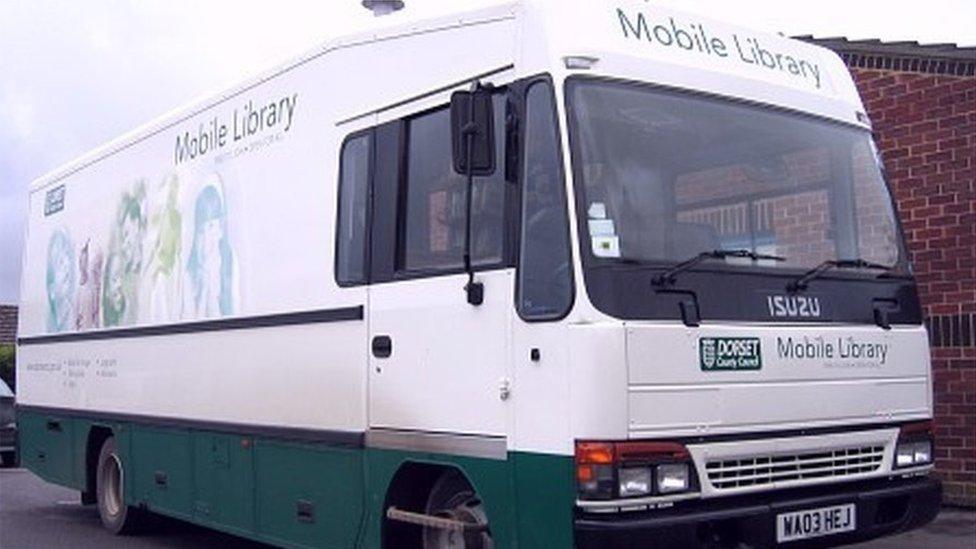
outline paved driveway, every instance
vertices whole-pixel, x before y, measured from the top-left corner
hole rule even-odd
[[[44,482],[24,469],[0,469],[0,547],[7,549],[31,548],[62,549],[141,548],[196,548],[219,547],[233,549],[259,549],[265,546],[177,521],[164,519],[148,534],[137,537],[115,537],[103,529],[94,507],[80,505],[78,493]],[[976,549],[976,513],[945,510],[935,522],[925,528],[896,537],[859,545],[858,549]]]
[[[121,537],[115,536],[103,529],[96,510],[93,506],[81,506],[77,492],[44,482],[25,469],[0,469],[0,545],[3,549],[38,548],[52,549],[173,548],[201,549],[211,547],[234,549],[257,549],[265,546],[174,520],[160,519],[146,535]]]
[[[850,546],[859,549],[976,549],[976,512],[969,510],[944,509],[935,521],[923,528],[906,533],[896,537]]]

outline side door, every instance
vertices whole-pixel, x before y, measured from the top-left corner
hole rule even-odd
[[[514,278],[510,224],[514,186],[505,180],[505,91],[500,88],[494,97],[497,169],[493,175],[473,179],[472,258],[477,280],[484,285],[484,303],[475,306],[468,303],[464,289],[468,279],[463,267],[464,237],[466,218],[466,178],[452,170],[449,93],[440,93],[381,116],[377,134],[376,176],[374,180],[372,248],[368,316],[371,351],[369,374],[369,426],[371,435],[406,437],[407,447],[433,433],[445,435],[477,435],[488,438],[490,452],[504,452],[507,422],[509,331],[512,313]]]

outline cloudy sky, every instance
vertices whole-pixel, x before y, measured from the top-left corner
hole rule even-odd
[[[17,302],[27,185],[31,180],[142,123],[206,93],[245,77],[324,39],[378,24],[357,0],[282,0],[259,2],[236,0],[59,0],[0,0],[0,303]],[[920,2],[881,0],[819,0],[815,2],[783,2],[776,0],[661,0],[661,4],[681,5],[685,10],[787,34],[943,42],[976,45],[976,3],[971,0],[928,0],[920,10]],[[421,18],[466,5],[483,5],[491,2],[480,0],[406,0],[407,8],[395,18]]]

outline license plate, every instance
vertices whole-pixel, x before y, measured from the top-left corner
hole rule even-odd
[[[797,511],[777,515],[777,542],[784,542],[819,537],[844,532],[856,530],[856,508],[854,504],[844,505]]]

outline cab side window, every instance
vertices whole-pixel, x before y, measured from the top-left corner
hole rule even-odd
[[[453,272],[462,270],[466,219],[466,177],[453,171],[452,162],[450,112],[448,108],[439,108],[406,120],[405,167],[400,197],[399,218],[399,240],[397,266],[398,272],[436,274],[440,272]],[[495,95],[494,109],[496,133],[496,171],[492,176],[474,178],[473,186],[472,243],[472,263],[477,269],[504,263],[504,222],[506,185],[504,179],[504,122],[505,110],[504,93]]]
[[[522,173],[521,234],[519,256],[517,301],[518,311],[521,317],[528,320],[556,320],[566,315],[573,302],[573,288],[570,235],[556,114],[551,85],[544,80],[531,84],[526,93],[526,104]]]
[[[335,267],[336,279],[340,285],[364,284],[367,280],[366,254],[368,239],[367,235],[371,178],[372,132],[352,136],[345,141],[341,151],[336,242],[336,263]]]

